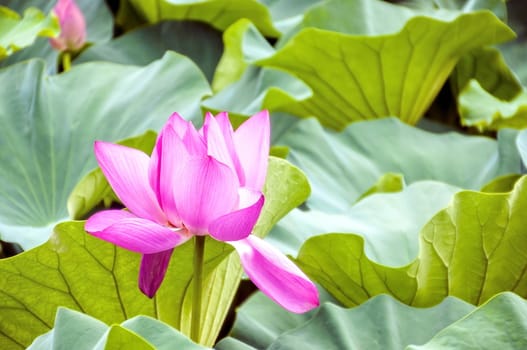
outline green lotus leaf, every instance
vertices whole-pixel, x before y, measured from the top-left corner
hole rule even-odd
[[[58,222],[67,218],[67,198],[74,186],[89,170],[94,168],[93,143],[95,139],[113,141],[145,132],[148,128],[158,130],[173,112],[177,111],[188,118],[201,118],[198,101],[210,91],[207,81],[199,70],[188,58],[168,52],[163,58],[143,68],[106,63],[89,63],[80,65],[66,74],[46,76],[44,63],[36,59],[0,70],[0,84],[17,88],[0,90],[0,119],[2,126],[2,136],[0,140],[0,160],[3,165],[0,169],[0,234],[4,240],[18,242],[26,249],[46,241],[53,226]]]
[[[37,9],[33,8],[29,8],[24,11],[23,17],[21,17],[15,12],[4,6],[0,6],[0,60],[27,46],[29,46],[33,43],[37,36],[41,36],[52,37],[58,35],[60,30],[57,19],[51,14],[47,16]]]
[[[387,295],[376,296],[356,308],[346,309],[330,303],[325,303],[314,316],[285,315],[272,302],[260,295],[254,296],[239,309],[237,319],[230,337],[218,342],[216,349],[221,350],[286,349],[413,349],[433,349],[460,348],[483,349],[521,349],[527,345],[524,335],[527,325],[525,318],[526,301],[512,293],[503,293],[494,297],[487,303],[477,308],[454,297],[448,297],[439,304],[429,308],[417,308],[408,306]]]
[[[307,240],[299,252],[297,262],[309,276],[319,283],[346,306],[355,306],[378,294],[384,293],[392,295],[404,303],[416,306],[432,306],[447,296],[454,296],[478,306],[496,294],[505,291],[512,291],[525,298],[527,287],[527,253],[520,248],[527,244],[527,231],[523,222],[523,212],[527,204],[527,177],[522,177],[516,184],[513,191],[508,193],[487,193],[471,191],[463,191],[456,194],[451,204],[432,218],[421,231],[419,239],[420,250],[415,260],[406,266],[396,267],[382,265],[372,260],[364,253],[364,239],[354,234],[330,234],[313,237]]]
[[[101,60],[124,64],[146,65],[163,56],[166,50],[171,50],[187,56],[197,64],[210,81],[211,80],[222,51],[221,33],[202,23],[192,22],[165,21],[151,26],[142,27],[127,33],[109,42],[94,45],[85,50],[74,62],[78,63]]]
[[[87,38],[87,43],[100,43],[108,41],[112,38],[114,25],[111,13],[104,0],[75,0],[81,10],[86,20]],[[45,60],[47,64],[46,69],[49,73],[56,73],[57,69],[57,61],[60,53],[51,47],[47,38],[38,38],[31,46],[19,51],[0,62],[0,66],[3,67],[34,58],[41,58]],[[45,13],[50,13],[56,1],[42,0],[26,0],[22,1],[14,0],[5,0],[3,2],[6,6],[19,12],[22,12],[30,6],[36,7]],[[57,26],[57,35],[59,30]]]
[[[481,11],[462,15],[446,21],[422,16],[412,17],[398,33],[373,36],[340,33],[316,28],[304,28],[272,56],[257,63],[262,66],[283,70],[304,81],[313,90],[313,98],[287,105],[281,110],[299,116],[317,116],[325,126],[340,130],[353,121],[390,116],[397,116],[407,123],[414,124],[418,122],[439,91],[460,57],[474,48],[507,40],[513,38],[513,33],[490,12]],[[383,19],[382,24],[386,21],[386,16],[378,16]]]
[[[137,0],[127,0],[122,3],[117,16],[117,22],[128,29],[137,25],[144,21],[148,23],[156,23],[163,20],[193,20],[207,23],[220,30],[224,30],[231,24],[241,18],[247,18],[253,22],[259,29],[263,33],[268,36],[275,37],[279,36],[280,32],[275,27],[272,22],[271,15],[268,8],[260,2],[255,0],[236,0],[232,1],[212,0],[157,0],[148,2]]]

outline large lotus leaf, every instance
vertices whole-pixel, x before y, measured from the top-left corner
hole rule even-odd
[[[336,133],[324,130],[315,119],[303,120],[281,131],[274,142],[290,147],[289,159],[306,173],[312,188],[312,194],[307,203],[308,208],[322,210],[328,212],[341,212],[347,209],[384,174],[389,172],[402,174],[408,184],[422,180],[434,180],[444,182],[460,188],[477,190],[497,176],[521,172],[521,162],[515,143],[517,131],[507,130],[500,131],[497,142],[491,138],[462,135],[454,132],[439,134],[431,133],[408,126],[396,119],[392,118],[352,124],[342,132]]]
[[[513,38],[513,33],[490,12],[482,11],[468,14],[461,14],[453,19],[445,21],[427,17],[415,17],[409,20],[402,30],[397,33],[374,36],[352,35],[313,28],[303,29],[271,57],[257,62],[263,66],[281,69],[304,81],[313,91],[313,97],[301,102],[284,106],[282,110],[298,116],[316,116],[327,126],[337,129],[343,129],[349,122],[388,116],[397,116],[407,123],[414,124],[418,122],[439,91],[460,57],[474,48],[507,40]],[[380,23],[386,22],[386,16],[379,16]]]
[[[374,295],[383,293],[390,294],[405,303],[417,306],[429,306],[437,303],[447,296],[454,296],[476,305],[482,304],[495,294],[504,291],[512,291],[523,297],[527,296],[527,252],[523,249],[527,244],[527,230],[524,224],[524,211],[527,206],[527,177],[523,176],[516,184],[511,193],[490,193],[463,191],[456,194],[451,204],[432,218],[420,233],[420,250],[415,260],[407,266],[401,267],[385,266],[373,261],[365,254],[363,238],[353,234],[328,234],[310,238],[300,250],[297,261],[306,272],[346,306],[352,306],[362,303]]]
[[[109,327],[97,319],[76,311],[60,307],[57,312],[53,329],[36,339],[28,349],[33,350],[74,349],[78,350],[107,349],[115,349],[119,343],[125,341],[126,349],[138,349],[142,348],[162,350],[172,349],[181,347],[186,349],[199,350],[209,349],[194,343],[181,333],[161,321],[145,316],[137,316],[125,321],[119,325]]]
[[[201,72],[188,58],[168,52],[162,59],[142,68],[108,63],[91,63],[80,65],[66,74],[55,76],[46,76],[43,62],[35,60],[9,67],[0,71],[0,84],[14,88],[0,90],[0,120],[3,128],[0,140],[0,194],[0,231],[3,239],[20,243],[25,248],[30,248],[46,240],[49,234],[49,227],[67,217],[66,202],[70,192],[81,177],[96,165],[93,155],[93,141],[97,139],[112,141],[140,133],[150,128],[159,129],[174,111],[178,111],[187,118],[198,118],[201,114],[198,107],[200,99],[209,92],[209,87]]]
[[[81,311],[109,324],[117,323],[139,314],[155,317],[189,335],[190,325],[192,269],[194,244],[193,239],[176,249],[164,282],[154,299],[149,299],[140,292],[137,286],[139,255],[122,249],[86,234],[83,222],[66,222],[58,225],[47,243],[9,259],[0,260],[0,272],[3,277],[0,281],[0,348],[19,348],[28,345],[34,337],[52,328],[56,307],[63,306]],[[207,238],[205,256],[200,344],[213,345],[222,325],[242,274],[238,257],[229,245]],[[305,200],[309,192],[308,182],[299,170],[282,159],[271,158],[264,190],[266,202],[254,232],[263,237],[282,216]]]
[[[104,0],[75,0],[81,10],[86,20],[87,34],[87,41],[90,43],[100,43],[105,42],[111,39],[113,35],[113,17]],[[0,66],[6,66],[33,58],[43,58],[47,63],[47,71],[51,73],[55,73],[57,69],[57,61],[59,53],[50,46],[48,39],[38,38],[34,44],[20,51],[0,62]],[[55,1],[43,0],[27,0],[23,1],[15,0],[2,1],[8,7],[17,11],[22,12],[30,6],[36,7],[46,13],[50,12],[55,4]]]
[[[494,297],[485,304],[481,306],[459,321],[446,328],[435,336],[427,343],[421,346],[411,346],[406,349],[410,350],[430,350],[452,348],[478,349],[487,350],[499,349],[508,350],[523,349],[527,348],[527,302],[523,299],[512,293],[503,293]]]
[[[32,44],[37,36],[43,36],[52,37],[58,35],[59,30],[58,20],[51,15],[46,15],[34,8],[29,8],[24,11],[23,17],[6,7],[0,5],[0,60],[23,48]]]
[[[402,192],[377,194],[366,197],[348,210],[343,212],[328,212],[320,210],[307,210],[297,209],[293,211],[274,228],[267,240],[284,252],[296,256],[302,245],[307,239],[321,233],[332,232],[352,232],[360,234],[365,240],[364,250],[368,257],[380,263],[393,266],[403,266],[414,260],[419,251],[418,236],[421,229],[436,213],[448,205],[454,194],[460,189],[440,182],[424,181],[412,184],[405,188]]]
[[[526,301],[512,293],[502,293],[492,298],[488,303],[477,308],[454,297],[448,297],[439,304],[429,308],[421,308],[409,307],[386,295],[376,296],[356,308],[345,309],[330,303],[324,304],[313,318],[307,320],[299,318],[289,324],[283,321],[283,314],[266,299],[253,297],[239,309],[232,337],[222,340],[216,347],[221,350],[274,349],[420,349],[521,349],[526,347],[525,333],[527,325],[525,317]],[[256,314],[257,310],[266,310],[263,314]],[[275,324],[286,326],[279,328]]]
[[[223,49],[223,45],[221,41],[221,34],[206,24],[195,22],[188,22],[166,21],[150,26],[143,27],[127,33],[107,43],[98,44],[88,48],[74,62],[79,63],[90,61],[103,60],[124,64],[145,65],[161,57],[168,49],[190,57],[200,68],[210,81]]]
[[[135,26],[143,20],[149,23],[156,23],[163,20],[195,20],[205,22],[218,29],[223,30],[236,21],[241,18],[247,18],[253,22],[264,35],[275,37],[280,35],[280,33],[273,24],[269,10],[265,5],[256,0],[235,0],[231,1],[213,0],[158,0],[145,2],[140,0],[128,0],[122,2],[117,17],[117,22],[127,28]]]

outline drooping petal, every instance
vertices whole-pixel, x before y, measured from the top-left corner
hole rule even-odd
[[[209,226],[209,232],[212,237],[221,241],[233,241],[245,238],[251,234],[253,228],[257,221],[264,203],[264,197],[262,193],[245,189],[240,189],[242,194],[240,196],[240,209],[227,214],[213,221]]]
[[[160,207],[155,194],[150,185],[148,178],[149,157],[144,153],[138,150],[119,145],[104,142],[96,141],[95,146],[95,154],[100,167],[111,186],[119,198],[132,213],[139,217],[148,219],[161,224],[166,224],[167,220],[163,212]]]
[[[145,295],[151,298],[155,295],[163,280],[166,273],[173,250],[174,249],[168,249],[168,250],[152,254],[144,254],[142,257],[139,275],[139,288]]]
[[[270,123],[268,111],[263,111],[256,114],[239,126],[234,135],[234,142],[237,154],[245,175],[245,182],[242,183],[242,186],[249,187],[258,190],[262,190],[267,172],[267,170],[270,142]]]
[[[207,112],[205,119],[204,126],[203,124],[204,135],[207,145],[208,154],[229,167],[237,174],[239,179],[241,174],[240,184],[243,182],[243,171],[240,165],[240,163],[234,147],[233,132],[227,128],[222,128],[216,119],[213,115]]]
[[[318,306],[319,304],[319,296],[317,288],[299,268],[289,259],[268,243],[252,234],[245,239],[229,243],[237,250],[246,273],[254,284],[266,295],[280,305],[291,312],[298,313],[304,313]]]
[[[185,235],[181,235],[167,227],[162,226],[152,221],[136,217],[126,217],[114,222],[116,215],[113,209],[112,211],[103,211],[95,214],[88,220],[85,226],[85,230],[94,236],[119,246],[128,250],[144,254],[148,254],[157,253],[174,247],[180,244],[186,240]],[[104,227],[107,223],[113,222],[111,225]]]
[[[199,158],[191,158],[179,167],[174,175],[173,190],[174,197],[180,217],[187,229],[193,234],[202,235],[207,233],[208,229],[209,223],[219,217],[237,209],[238,203],[238,181],[236,176],[229,167],[211,157],[208,156]]]

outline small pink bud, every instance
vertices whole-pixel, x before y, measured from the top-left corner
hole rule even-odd
[[[58,37],[49,39],[51,46],[57,50],[62,51],[77,51],[84,46],[86,39],[86,26],[84,17],[81,11],[76,4],[74,0],[58,0],[53,10],[54,14],[58,17],[61,29],[60,35]]]

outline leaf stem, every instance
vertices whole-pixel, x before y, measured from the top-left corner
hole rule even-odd
[[[63,72],[66,72],[70,70],[71,68],[71,54],[67,51],[63,53],[62,58],[62,64]]]
[[[192,301],[191,335],[191,339],[195,342],[199,344],[201,323],[201,309],[203,269],[203,261],[205,242],[205,236],[196,235],[195,238],[193,268],[194,266],[194,279]]]

